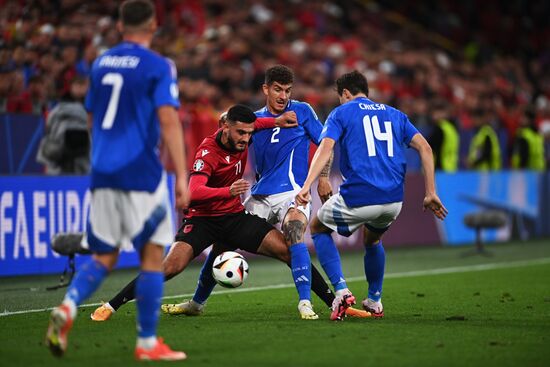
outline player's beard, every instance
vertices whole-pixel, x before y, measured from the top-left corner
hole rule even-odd
[[[231,150],[234,151],[241,152],[245,150],[247,144],[244,142],[243,141],[244,145],[242,145],[242,149],[239,145],[236,145],[240,142],[236,142],[229,134],[228,137],[228,143],[230,147]]]

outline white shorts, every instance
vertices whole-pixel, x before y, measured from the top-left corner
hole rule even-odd
[[[342,196],[338,193],[330,198],[319,210],[317,215],[320,221],[326,226],[344,236],[348,237],[363,224],[372,232],[381,233],[385,232],[398,216],[401,210],[402,202],[398,202],[378,205],[371,205],[353,208],[347,206]]]
[[[119,248],[126,248],[130,242],[138,252],[146,243],[152,242],[159,245],[168,246],[173,242],[173,229],[172,212],[169,200],[165,173],[162,178],[155,192],[135,191],[126,191],[111,189],[97,189],[92,192],[89,216],[86,230],[87,234],[83,239],[82,245],[96,253],[107,253],[112,252]]]
[[[311,210],[311,206],[308,202],[307,206],[295,206],[295,197],[300,190],[299,190],[290,191],[272,195],[252,195],[247,198],[244,203],[245,209],[250,213],[265,219],[271,224],[276,224],[282,222],[287,212],[291,208],[295,208],[301,212],[306,216],[307,221],[309,221]]]

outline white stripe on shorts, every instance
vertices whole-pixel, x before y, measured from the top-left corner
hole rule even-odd
[[[261,195],[249,196],[244,203],[245,209],[250,213],[265,219],[272,225],[282,222],[287,212],[291,208],[295,208],[301,212],[306,216],[306,220],[309,221],[311,210],[311,204],[309,203],[305,206],[295,206],[295,197],[300,190],[298,185],[298,189],[277,194],[269,195]]]
[[[378,205],[371,205],[353,208],[347,206],[342,196],[338,193],[330,198],[319,210],[317,215],[320,221],[326,226],[344,236],[349,236],[362,225],[376,229],[384,232],[395,220],[401,211],[402,202],[398,202]]]

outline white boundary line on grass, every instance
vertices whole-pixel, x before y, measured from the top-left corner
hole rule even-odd
[[[550,264],[550,258],[541,258],[539,259],[527,260],[508,262],[472,265],[433,269],[394,273],[385,274],[384,279],[404,278],[421,276],[456,273],[471,272],[507,268],[522,267],[536,265]],[[240,293],[267,290],[289,288],[294,287],[294,284],[281,284],[235,289],[216,291],[212,292],[213,295],[227,294],[232,293]],[[43,309],[38,309],[15,311],[5,311],[0,313],[0,317],[23,314],[51,311],[54,308],[45,308]],[[187,297],[191,297],[193,293],[162,297],[164,299],[170,299]],[[348,282],[364,280],[364,276],[346,278]],[[79,307],[89,307],[102,305],[99,303],[79,305]]]

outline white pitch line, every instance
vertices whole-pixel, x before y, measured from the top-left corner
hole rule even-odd
[[[536,265],[550,264],[550,258],[541,258],[539,259],[527,260],[498,263],[492,263],[432,269],[385,274],[384,278],[389,279],[404,278],[431,275],[459,273],[481,271],[507,268],[522,267]],[[295,286],[291,283],[281,284],[235,289],[215,291],[211,294],[216,295],[234,293],[239,293],[268,290],[290,288]],[[0,317],[15,315],[49,311],[54,308],[37,309],[16,311],[10,311],[6,310],[0,313]],[[177,298],[191,297],[193,293],[175,295],[162,297],[166,300]],[[364,276],[346,278],[350,282],[364,280]],[[97,307],[102,303],[93,303],[79,306],[79,308],[86,307]]]

